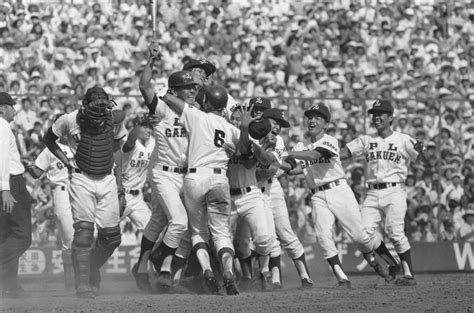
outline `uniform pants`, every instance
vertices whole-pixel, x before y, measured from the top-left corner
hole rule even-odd
[[[68,187],[59,185],[54,188],[52,192],[53,200],[53,209],[56,216],[58,222],[58,226],[59,236],[61,240],[61,251],[67,251],[71,249],[74,232],[72,214],[70,201]]]
[[[8,214],[0,209],[0,281],[4,290],[18,288],[17,278],[18,274],[19,257],[28,249],[31,244],[31,205],[30,196],[26,188],[24,179],[22,175],[10,176],[10,191],[12,195],[17,202],[14,205],[12,213]],[[0,202],[3,203],[3,198]]]

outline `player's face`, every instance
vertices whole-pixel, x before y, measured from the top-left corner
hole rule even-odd
[[[393,116],[386,112],[381,112],[375,111],[372,115],[372,121],[374,126],[378,132],[382,131],[390,127],[390,124],[393,119]]]
[[[15,117],[16,110],[13,105],[1,105],[0,107],[0,111],[3,113],[1,114],[8,123],[12,122],[14,119],[14,115]]]
[[[241,124],[241,112],[238,111],[240,110],[237,110],[233,112],[230,118],[230,120],[231,124],[238,128],[240,128]]]
[[[317,114],[311,113],[309,117],[308,116],[308,120],[307,124],[308,130],[311,136],[315,136],[319,135],[324,132],[327,127],[327,123],[325,119],[321,116]]]
[[[276,120],[270,118],[269,120],[271,124],[271,133],[276,136],[277,135],[280,133],[281,129],[281,127]]]
[[[251,117],[254,117],[258,119],[260,119],[264,111],[265,110],[259,107],[254,107],[254,108],[251,115],[253,116]]]
[[[188,103],[194,103],[197,93],[198,89],[198,85],[196,84],[192,84],[194,85],[189,85],[176,88],[176,96],[184,101]]]
[[[205,70],[201,68],[195,67],[196,68],[192,68],[191,71],[202,83],[202,85],[209,85],[212,81],[210,78],[212,77],[207,77]]]
[[[152,131],[151,128],[143,126],[141,126],[138,138],[141,140],[145,141],[149,139],[151,135]]]

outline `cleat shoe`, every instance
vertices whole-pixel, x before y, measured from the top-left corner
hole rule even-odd
[[[270,291],[272,290],[271,273],[269,272],[265,272],[260,274],[261,286],[262,291]]]
[[[389,271],[387,267],[377,262],[374,263],[373,268],[374,270],[378,275],[386,280],[389,278]]]
[[[273,285],[273,289],[275,290],[279,290],[283,289],[281,282],[274,282]]]
[[[90,287],[92,291],[95,296],[99,296],[100,294],[100,288],[101,276],[100,271],[95,271],[97,272],[91,272],[90,275]]]
[[[209,291],[210,292],[214,294],[218,293],[219,291],[219,286],[215,277],[212,271],[208,270],[205,270],[204,275],[204,279],[207,287]]]
[[[172,285],[172,279],[171,274],[170,272],[162,271],[159,275],[157,281],[157,282],[161,287],[163,289],[169,289]]]
[[[224,285],[226,289],[227,295],[238,295],[239,293],[235,284],[235,282],[233,276],[230,272],[225,272],[223,275],[223,277]]]
[[[132,273],[136,282],[136,284],[139,290],[143,292],[150,293],[151,291],[151,285],[149,279],[148,273],[138,273],[138,263],[137,263],[133,266],[132,271]]]
[[[399,274],[401,270],[401,268],[399,264],[396,264],[396,265],[388,267],[389,274],[386,278],[386,282],[390,282],[396,279],[397,274]]]
[[[301,280],[302,288],[305,289],[312,289],[314,285],[314,283],[312,279],[308,278],[304,278],[302,279]]]
[[[417,283],[414,277],[410,276],[405,276],[401,278],[399,278],[395,281],[395,285],[400,286],[412,286],[417,284]]]
[[[95,298],[95,294],[90,286],[85,284],[86,283],[79,283],[76,289],[76,295],[78,298],[87,299],[93,299]]]
[[[351,282],[348,280],[344,279],[340,281],[339,280],[336,286],[334,287],[337,289],[351,289]]]

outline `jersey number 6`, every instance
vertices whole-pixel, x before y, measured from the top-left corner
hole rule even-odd
[[[225,132],[220,130],[215,130],[214,141],[214,145],[219,148],[222,148],[225,142],[224,140],[225,136]]]

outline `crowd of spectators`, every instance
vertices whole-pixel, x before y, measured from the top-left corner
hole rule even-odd
[[[409,198],[406,229],[413,241],[427,241],[468,239],[458,234],[474,208],[473,144],[474,122],[472,114],[474,94],[474,5],[469,1],[418,0],[406,1],[375,1],[291,1],[269,0],[188,1],[158,1],[157,38],[162,49],[162,59],[156,62],[153,72],[153,82],[158,90],[166,85],[169,74],[181,68],[187,58],[206,58],[218,66],[213,80],[227,87],[231,95],[240,101],[259,95],[272,98],[273,105],[287,111],[292,127],[283,133],[288,148],[306,139],[302,112],[313,103],[324,102],[332,109],[333,120],[327,132],[339,138],[341,146],[360,134],[373,131],[365,110],[375,98],[390,98],[396,107],[393,128],[423,140],[427,148],[428,163],[411,165],[407,183]],[[112,94],[130,119],[146,110],[138,90],[138,79],[146,61],[149,41],[153,40],[149,0],[90,1],[80,0],[45,2],[23,0],[0,2],[0,90],[16,95],[18,113],[14,127],[22,157],[33,159],[43,147],[41,139],[56,114],[73,110],[79,107],[84,90],[99,84]],[[282,176],[281,181],[287,193],[288,206],[295,229],[307,242],[315,241],[304,179]],[[49,243],[56,233],[48,183],[45,179],[29,183],[34,200],[34,240]],[[349,180],[360,202],[364,197],[364,160],[353,160],[346,165]],[[134,234],[134,230],[124,221],[124,231]]]

